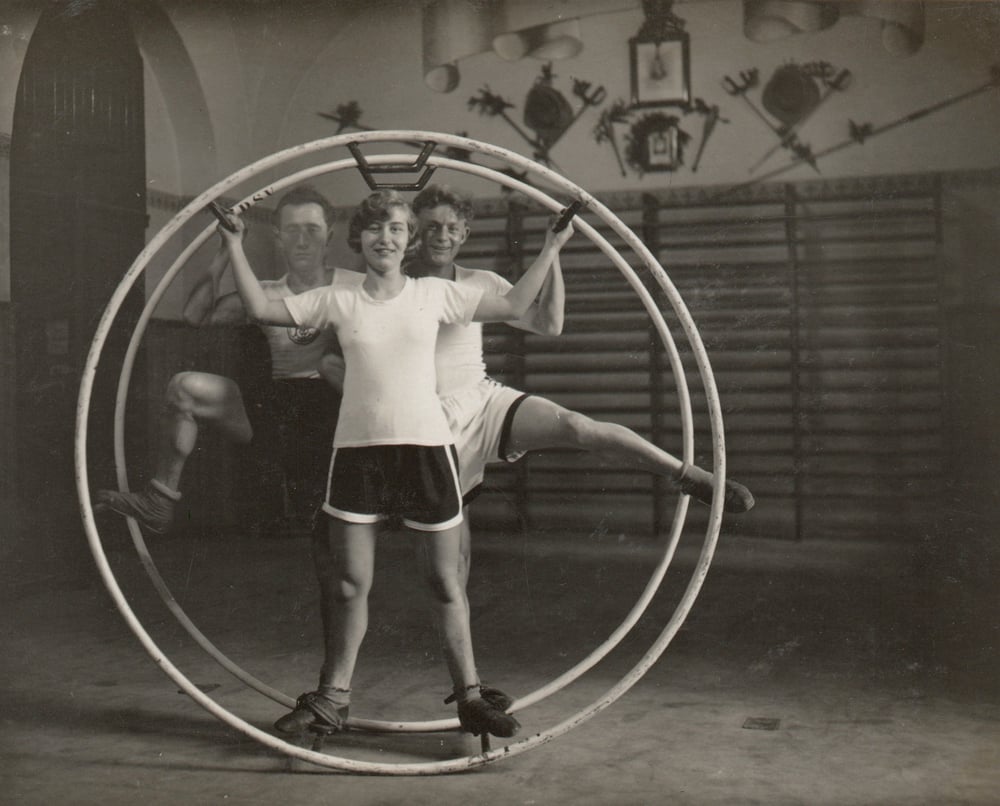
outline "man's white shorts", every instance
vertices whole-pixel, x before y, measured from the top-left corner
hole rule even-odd
[[[529,395],[486,378],[475,385],[440,400],[451,429],[459,460],[460,478],[464,501],[468,503],[475,495],[483,481],[485,464],[495,462],[516,462],[524,453],[512,453],[508,447],[512,421],[518,407]]]

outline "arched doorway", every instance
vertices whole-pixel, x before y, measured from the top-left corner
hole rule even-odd
[[[54,535],[53,528],[73,527],[78,521],[72,470],[72,440],[78,377],[99,316],[123,273],[144,245],[146,222],[143,63],[129,24],[125,0],[78,0],[50,4],[41,16],[28,47],[15,104],[11,148],[11,295],[13,304],[16,375],[16,468],[20,528],[39,539],[41,530]],[[90,433],[95,452],[95,472],[102,484],[111,481],[111,415],[120,354],[142,302],[138,289],[116,331],[115,343],[99,373]],[[50,551],[57,552],[57,541],[49,540]]]

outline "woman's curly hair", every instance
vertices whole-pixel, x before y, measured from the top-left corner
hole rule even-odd
[[[401,207],[407,212],[408,239],[407,252],[415,247],[415,237],[417,230],[417,220],[410,205],[397,190],[381,190],[371,194],[360,203],[350,219],[348,231],[347,242],[350,248],[357,253],[361,253],[361,233],[373,223],[387,221],[392,207]]]

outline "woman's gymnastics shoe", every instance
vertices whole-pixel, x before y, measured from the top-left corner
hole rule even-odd
[[[476,736],[489,734],[503,738],[513,737],[521,727],[516,719],[499,708],[484,696],[480,696],[458,703],[458,716],[460,724],[463,730]]]
[[[345,730],[349,711],[349,705],[341,705],[317,691],[304,693],[297,699],[295,709],[274,722],[274,730],[287,735],[297,735],[308,729],[316,730],[323,733],[335,733]]]
[[[482,682],[479,686],[479,695],[495,708],[506,712],[514,702],[513,698],[502,691]],[[446,705],[458,700],[458,692],[456,691],[443,701]]]
[[[494,707],[502,711],[507,711],[513,703],[514,699],[500,690],[485,684],[480,685],[480,696]]]
[[[124,516],[133,518],[149,531],[158,534],[164,534],[173,522],[175,504],[180,496],[178,492],[175,498],[164,490],[152,483],[144,489],[137,492],[122,492],[110,490],[99,490],[96,495],[95,512],[109,509]]]
[[[674,478],[674,482],[682,493],[689,495],[704,504],[711,505],[713,494],[713,475],[702,468],[685,463],[680,473]],[[727,479],[724,486],[723,510],[730,513],[744,513],[753,508],[755,501],[751,492],[743,484]]]

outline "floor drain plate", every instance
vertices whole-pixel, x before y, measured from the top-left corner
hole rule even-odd
[[[759,730],[772,731],[777,730],[780,725],[780,719],[776,718],[758,717],[748,717],[743,723],[742,728],[752,730]]]

